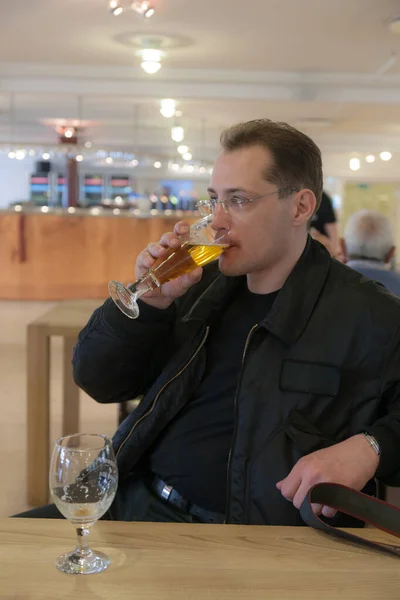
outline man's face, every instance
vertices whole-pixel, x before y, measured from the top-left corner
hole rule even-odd
[[[228,237],[231,245],[219,259],[219,269],[225,274],[231,276],[248,274],[271,269],[276,264],[280,262],[289,251],[296,226],[296,193],[292,192],[289,196],[280,199],[279,194],[266,195],[277,190],[277,186],[265,180],[264,173],[273,160],[268,150],[260,146],[253,146],[229,152],[225,151],[221,153],[215,164],[209,189],[210,197],[219,199],[242,198],[250,199],[265,196],[249,203],[230,207],[227,214],[219,203],[216,207],[211,227],[222,234],[229,231]]]

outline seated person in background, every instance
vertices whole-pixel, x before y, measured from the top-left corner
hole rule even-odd
[[[327,193],[323,191],[320,205],[313,216],[311,223],[310,232],[313,237],[325,245],[330,252],[332,256],[336,256],[340,250],[340,245],[337,221],[331,198]],[[331,244],[325,243],[325,239],[320,236],[326,236]]]
[[[259,525],[303,525],[298,510],[312,484],[331,481],[363,490],[375,477],[400,486],[400,302],[385,289],[331,258],[327,250],[308,235],[309,224],[322,196],[322,153],[309,137],[286,124],[263,119],[237,125],[222,133],[222,150],[213,169],[207,204],[216,233],[228,235],[229,247],[216,262],[168,282],[140,299],[140,317],[133,321],[122,314],[110,299],[96,310],[79,336],[73,359],[75,382],[99,403],[120,402],[144,394],[140,406],[125,419],[113,438],[120,474],[119,487],[108,518],[123,520],[239,523]],[[173,231],[141,251],[136,262],[136,278],[142,277],[158,258],[180,245],[178,234],[188,233],[188,224],[180,221]],[[30,516],[60,516],[52,506],[36,510]],[[332,509],[318,505],[313,508],[329,518]],[[348,524],[340,515],[337,525]]]
[[[379,281],[393,293],[400,297],[400,274],[389,269],[395,254],[395,250],[393,232],[389,219],[376,211],[362,210],[352,215],[347,222],[342,242],[346,265],[352,268],[373,280]]]

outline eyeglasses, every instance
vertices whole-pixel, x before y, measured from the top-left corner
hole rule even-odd
[[[288,195],[293,192],[299,192],[300,190],[294,187],[288,187],[284,188],[281,188],[270,193],[251,198],[236,193],[229,197],[220,200],[216,197],[210,197],[210,199],[197,202],[196,206],[202,216],[209,216],[214,214],[218,205],[221,205],[225,213],[230,214],[236,213],[242,210],[248,204],[257,200],[271,196],[275,194],[280,194],[285,192]]]

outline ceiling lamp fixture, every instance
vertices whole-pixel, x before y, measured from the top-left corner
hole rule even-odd
[[[350,159],[349,166],[352,171],[358,171],[360,168],[360,159],[356,157]]]
[[[374,163],[375,161],[375,156],[373,155],[367,155],[365,161],[366,159],[366,162],[370,163]]]
[[[178,153],[182,155],[189,152],[189,150],[188,146],[184,145],[179,145],[177,149]]]
[[[176,103],[174,99],[162,99],[161,102],[161,107],[160,111],[161,115],[165,117],[166,118],[170,118],[174,116],[176,112]]]
[[[108,0],[108,9],[110,13],[114,16],[119,16],[123,11],[124,10],[119,1],[120,0]]]
[[[380,156],[381,160],[386,161],[390,161],[392,157],[392,156],[391,152],[387,151],[384,151],[380,153]]]
[[[184,128],[181,126],[173,126],[171,130],[171,136],[172,140],[178,143],[182,142],[184,138]]]
[[[192,160],[192,154],[189,152],[188,152],[183,155],[183,159],[186,161],[188,161]]]
[[[139,51],[139,55],[140,55],[142,59],[141,66],[143,70],[147,73],[152,75],[157,73],[161,67],[161,60],[164,54],[161,50],[152,48],[148,48]]]
[[[68,139],[69,139],[73,138],[76,134],[76,130],[72,127],[67,127],[64,131],[64,137]]]
[[[145,0],[134,0],[131,6],[134,11],[135,11],[141,15],[146,18],[150,18],[154,15],[155,11],[154,7],[152,5],[149,1]]]

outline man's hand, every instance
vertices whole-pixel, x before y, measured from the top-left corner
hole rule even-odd
[[[188,223],[181,221],[174,226],[174,232],[164,234],[158,243],[151,243],[138,256],[135,269],[136,279],[140,279],[153,265],[157,259],[167,257],[169,251],[179,249],[182,242],[182,237],[189,233],[190,228]],[[169,307],[175,299],[185,294],[189,288],[200,281],[202,276],[202,268],[198,267],[191,272],[168,282],[160,287],[142,296],[141,300],[149,305],[159,309],[165,309]]]
[[[370,445],[364,435],[360,434],[327,448],[319,450],[301,458],[295,465],[286,478],[276,484],[278,489],[287,500],[293,502],[294,506],[299,509],[310,488],[317,483],[329,482],[342,484],[360,490],[374,477],[379,461],[379,457]],[[333,517],[336,511],[326,506],[314,504],[313,509],[316,514],[322,513],[325,517]]]

